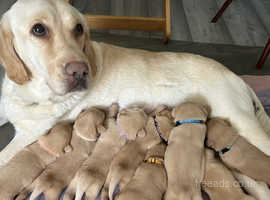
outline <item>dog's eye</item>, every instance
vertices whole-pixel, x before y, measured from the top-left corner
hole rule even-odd
[[[75,28],[75,32],[77,36],[79,36],[83,34],[84,30],[82,24],[77,24]]]
[[[46,35],[47,34],[47,30],[45,26],[41,24],[35,24],[32,28],[32,33],[36,36],[41,37]]]

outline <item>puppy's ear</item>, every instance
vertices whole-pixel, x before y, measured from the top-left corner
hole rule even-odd
[[[2,64],[6,71],[7,75],[11,80],[20,85],[24,84],[30,80],[30,76],[24,64],[18,55],[13,44],[14,36],[10,28],[9,22],[5,16],[2,17],[0,24],[1,22],[0,31],[0,63]]]
[[[164,110],[167,109],[167,106],[163,105],[159,105],[156,109],[155,113],[156,115],[160,113]]]
[[[211,107],[207,105],[203,105],[202,107],[203,111],[206,115],[210,115],[211,109]]]
[[[142,129],[138,131],[137,136],[143,138],[141,137],[145,137],[146,133],[145,129],[143,127]]]

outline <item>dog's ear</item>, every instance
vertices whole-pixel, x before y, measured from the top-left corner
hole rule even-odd
[[[96,53],[93,47],[93,45],[91,41],[90,40],[90,36],[88,31],[85,35],[85,41],[84,52],[89,62],[91,70],[92,76],[95,77],[97,73],[97,66]]]
[[[155,113],[157,115],[163,111],[163,110],[167,109],[167,106],[163,105],[160,105],[156,108]]]
[[[18,55],[13,44],[14,36],[10,28],[9,22],[5,16],[2,17],[0,24],[0,63],[2,64],[6,71],[7,75],[11,80],[20,85],[24,84],[30,80],[30,77],[28,72],[24,64]]]

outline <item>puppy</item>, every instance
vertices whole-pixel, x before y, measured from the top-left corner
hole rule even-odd
[[[161,142],[159,135],[155,126],[154,118],[146,116],[143,110],[135,109],[123,109],[118,115],[118,125],[122,130],[124,134],[129,135],[131,139],[135,139],[136,135],[140,135],[138,136],[135,141],[131,141],[123,147],[119,153],[115,157],[110,167],[109,173],[102,191],[101,199],[104,200],[108,199],[113,199],[113,194],[116,187],[118,184],[120,192],[130,180],[133,176],[137,168],[145,157],[147,150],[153,146]]]
[[[0,171],[0,190],[1,198],[6,200],[11,199],[20,192],[27,186],[33,182],[48,165],[54,162],[59,155],[54,152],[62,152],[63,150],[70,141],[72,128],[71,124],[63,124],[63,123],[55,126],[49,133],[46,137],[39,138],[42,140],[42,144],[49,144],[46,148],[46,150],[41,147],[37,142],[25,148],[9,161]],[[49,147],[53,150],[48,151]],[[47,142],[52,142],[50,144]]]
[[[154,146],[148,151],[144,162],[140,165],[136,171],[134,176],[131,180],[115,199],[118,200],[160,200],[162,199],[167,187],[167,178],[166,171],[164,165],[164,156],[166,145],[162,143]]]
[[[67,153],[59,158],[54,162],[48,165],[42,173],[38,175],[36,179],[22,191],[16,200],[24,200],[31,192],[30,200],[36,199],[42,192],[46,199],[47,200],[53,200],[58,199],[61,193],[65,187],[69,184],[81,165],[88,157],[91,153],[95,146],[95,142],[86,141],[79,137],[74,128],[71,141],[71,145],[73,149],[71,152]],[[75,125],[77,122],[75,120]]]
[[[265,154],[238,134],[227,121],[219,118],[213,118],[207,123],[208,127],[207,142],[207,146],[208,146],[214,149],[218,152],[221,159],[228,167],[232,169],[248,176],[256,180],[265,182],[270,186],[270,157]]]
[[[171,132],[168,141],[168,146],[165,155],[165,165],[168,177],[168,188],[165,197],[168,200],[180,199],[191,200],[202,200],[201,193],[201,186],[196,184],[202,181],[204,174],[204,162],[205,158],[204,149],[204,143],[206,132],[206,126],[205,122],[209,114],[210,110],[207,106],[190,102],[186,102],[174,108],[172,112],[176,126]]]
[[[99,136],[100,132],[104,132],[105,130],[104,126],[102,125],[105,119],[105,113],[95,108],[91,108],[85,111],[84,111],[77,117],[76,122],[74,126],[74,129],[77,135],[81,137],[83,139],[89,141],[96,141]]]
[[[210,199],[217,200],[222,200],[226,199],[233,200],[256,200],[252,197],[247,195],[241,190],[240,185],[234,177],[231,171],[222,164],[219,160],[215,158],[214,153],[211,149],[206,149],[206,157],[205,174],[204,179],[202,183],[202,187],[205,192],[210,196]]]
[[[115,103],[114,105],[110,107],[108,124],[108,128],[105,132],[101,134],[91,155],[83,164],[77,173],[69,186],[65,195],[65,200],[71,200],[75,195],[77,200],[81,199],[84,193],[85,193],[87,199],[95,199],[103,185],[106,179],[109,169],[111,162],[115,156],[126,143],[127,139],[134,138],[138,135],[145,136],[145,131],[144,129],[147,119],[146,115],[141,109],[138,113],[135,109],[134,112],[138,114],[143,116],[144,120],[138,122],[134,121],[131,127],[133,126],[137,132],[135,131],[128,132],[128,131],[119,126],[119,124],[123,123],[122,120],[126,121],[122,118],[130,117],[129,112],[121,112],[116,123],[115,119],[118,112],[118,107]]]

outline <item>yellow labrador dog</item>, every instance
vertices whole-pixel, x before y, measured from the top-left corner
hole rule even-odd
[[[122,108],[132,104],[143,104],[144,108],[150,111],[160,104],[175,106],[190,96],[197,94],[203,96],[211,107],[213,117],[220,117],[227,118],[238,131],[240,135],[244,137],[251,143],[270,156],[270,137],[267,133],[270,129],[270,122],[264,111],[262,106],[252,90],[239,78],[221,64],[213,60],[201,56],[184,53],[156,53],[140,50],[122,48],[102,43],[90,42],[87,23],[83,15],[63,0],[19,0],[3,16],[1,20],[0,39],[0,62],[6,70],[6,74],[2,88],[1,109],[1,118],[2,124],[8,120],[15,126],[17,134],[13,141],[0,153],[0,161],[3,165],[20,150],[44,134],[57,122],[65,120],[74,120],[83,109],[94,106],[105,107],[117,101]],[[256,116],[254,105],[260,108]]]

